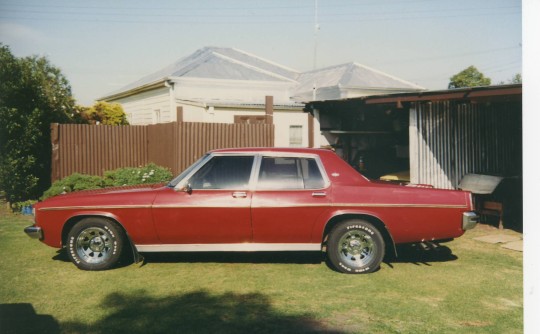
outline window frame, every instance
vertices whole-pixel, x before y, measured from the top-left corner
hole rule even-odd
[[[257,161],[257,155],[252,153],[210,153],[200,160],[197,166],[193,167],[191,171],[184,176],[181,181],[176,184],[175,189],[179,190],[184,189],[189,185],[189,180],[200,170],[215,157],[227,156],[228,157],[253,157],[253,160],[250,173],[249,180],[247,187],[241,188],[236,188],[206,189],[202,189],[198,188],[192,190],[196,190],[197,192],[201,191],[240,190],[249,190],[253,189],[254,176],[255,168]]]
[[[324,167],[318,155],[310,154],[297,154],[279,153],[262,153],[258,155],[255,178],[254,183],[255,187],[254,190],[257,191],[310,191],[326,189],[330,186],[330,180],[327,175]],[[324,183],[321,188],[295,188],[291,189],[269,188],[259,187],[259,177],[262,164],[262,160],[265,158],[286,158],[309,159],[313,159],[315,162],[323,179]]]
[[[176,191],[184,189],[188,186],[188,182],[191,178],[197,172],[213,158],[217,156],[251,156],[254,158],[249,182],[247,188],[241,190],[251,191],[310,191],[326,189],[330,186],[331,183],[319,155],[316,154],[302,153],[274,152],[268,151],[270,152],[212,152],[202,157],[196,165],[190,167],[191,169],[175,186]],[[320,188],[298,189],[267,189],[258,187],[259,175],[263,157],[277,158],[282,157],[314,159],[321,175],[324,181],[324,185]],[[241,189],[196,189],[197,192],[202,191],[231,190],[239,190]]]

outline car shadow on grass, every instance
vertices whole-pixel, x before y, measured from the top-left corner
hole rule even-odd
[[[431,266],[431,263],[454,261],[458,259],[458,257],[452,253],[452,250],[446,246],[438,244],[430,244],[415,244],[397,245],[397,257],[393,253],[388,253],[383,262],[391,268],[393,268],[393,263],[411,263],[415,265],[419,265]]]
[[[100,308],[105,307],[107,315],[94,323],[72,322],[62,323],[62,331],[72,333],[221,333],[344,333],[330,328],[315,319],[308,313],[293,315],[284,313],[273,308],[269,297],[260,293],[232,293],[216,294],[201,290],[183,294],[174,294],[164,297],[151,296],[147,291],[142,290],[131,293],[114,293],[107,296],[100,303]]]
[[[141,253],[139,259],[138,265],[142,266],[153,263],[227,263],[274,264],[321,264],[327,262],[325,253],[316,251],[296,252],[284,251],[286,252],[173,252],[151,253]],[[411,263],[417,265],[422,265],[431,266],[431,263],[438,262],[444,262],[457,260],[457,256],[452,253],[451,249],[444,245],[424,244],[408,244],[397,246],[397,258],[393,252],[387,251],[385,258],[383,262],[391,268],[393,268],[393,263]],[[135,256],[130,252],[126,252],[115,268],[120,268],[133,265]],[[65,249],[60,249],[53,258],[53,260],[65,262],[70,262]]]
[[[176,262],[193,263],[253,263],[258,264],[262,263],[289,264],[317,264],[323,262],[323,254],[320,252],[184,252],[180,253],[143,253],[144,263],[172,263]]]

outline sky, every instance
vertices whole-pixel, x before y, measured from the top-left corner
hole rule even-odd
[[[508,81],[517,73],[522,73],[522,5],[520,0],[276,0],[238,0],[222,1],[200,0],[161,0],[151,1],[129,0],[0,0],[0,42],[8,46],[16,57],[35,55],[46,56],[68,79],[77,102],[88,107],[95,100],[206,46],[233,47],[299,71],[304,71],[351,62],[360,63],[430,89],[446,89],[450,77],[471,65],[475,66],[495,84]]]

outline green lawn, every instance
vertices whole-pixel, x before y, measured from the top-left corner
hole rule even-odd
[[[103,272],[87,272],[79,270],[67,260],[65,254],[29,238],[23,232],[24,227],[31,224],[31,217],[2,214],[0,223],[0,333],[105,333],[118,332],[141,333],[300,333],[304,332],[353,333],[522,333],[523,329],[522,253],[473,240],[473,237],[496,233],[517,234],[511,231],[502,232],[484,227],[470,231],[463,237],[449,243],[437,252],[422,252],[409,249],[403,259],[386,261],[378,272],[366,275],[345,275],[330,270],[318,256],[307,253],[233,254],[167,254],[147,256],[145,265],[127,264],[117,269]]]

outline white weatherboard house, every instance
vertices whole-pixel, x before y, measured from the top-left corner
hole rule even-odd
[[[131,125],[143,125],[178,121],[219,123],[256,122],[265,117],[265,96],[273,96],[273,121],[275,125],[275,147],[308,147],[308,114],[303,112],[304,102],[315,100],[324,100],[403,92],[422,91],[422,87],[355,63],[334,66],[303,73],[233,48],[206,47],[164,68],[103,97],[97,100],[118,103],[122,105]],[[314,133],[320,133],[317,120],[315,120]],[[315,146],[320,146],[320,139],[315,136]],[[177,113],[177,107],[182,107],[182,114]]]

